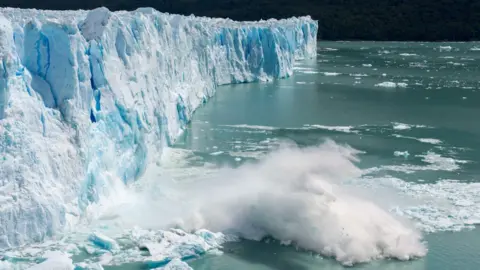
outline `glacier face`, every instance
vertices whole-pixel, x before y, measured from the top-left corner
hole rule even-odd
[[[141,176],[147,165],[158,160],[163,148],[175,140],[189,120],[194,110],[215,93],[215,87],[224,84],[268,80],[292,75],[294,59],[316,56],[317,22],[308,17],[252,22],[238,22],[227,20],[165,14],[145,7],[132,12],[111,12],[105,8],[88,11],[42,11],[5,8],[0,11],[0,249],[17,246],[34,241],[41,241],[87,218],[88,209],[102,197],[111,195],[118,184],[127,184]]]

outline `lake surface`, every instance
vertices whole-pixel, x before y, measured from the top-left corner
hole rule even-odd
[[[205,163],[211,166],[241,167],[243,163],[260,161],[284,141],[301,148],[320,145],[328,138],[341,145],[347,145],[359,151],[357,166],[363,171],[360,177],[347,181],[341,185],[361,187],[364,192],[363,198],[380,205],[393,215],[407,219],[421,232],[428,250],[427,256],[413,261],[381,260],[355,266],[354,269],[480,269],[480,231],[474,227],[480,222],[480,126],[477,118],[480,114],[480,84],[478,78],[480,71],[480,43],[391,43],[369,42],[319,42],[318,59],[299,61],[291,78],[272,82],[222,86],[205,106],[197,110],[187,131],[174,148],[187,150],[185,167],[205,168]],[[333,259],[270,241],[235,241],[224,245],[223,255],[207,255],[188,263],[195,269],[341,269],[342,265]]]

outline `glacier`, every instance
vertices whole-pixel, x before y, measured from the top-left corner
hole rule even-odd
[[[216,87],[225,84],[264,81],[290,76],[296,59],[308,58],[316,56],[317,21],[307,17],[251,22],[238,22],[230,20],[166,14],[150,8],[143,8],[130,12],[112,12],[104,7],[89,11],[49,11],[2,8],[0,14],[0,249],[12,248],[34,242],[44,241],[64,231],[72,230],[78,223],[88,219],[89,208],[116,192],[115,186],[130,184],[142,176],[148,166],[158,161],[163,149],[172,144],[186,126],[195,110],[215,94]]]

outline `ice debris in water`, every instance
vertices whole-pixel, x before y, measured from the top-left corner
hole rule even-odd
[[[117,242],[109,237],[97,232],[93,232],[89,237],[89,240],[94,244],[99,247],[103,249],[110,250],[114,250],[119,248]]]
[[[104,269],[100,263],[93,263],[87,264],[89,263],[82,263],[84,262],[75,264],[75,270],[104,270]]]
[[[68,255],[64,253],[59,251],[54,251],[56,252],[50,252],[45,255],[45,261],[29,268],[27,269],[30,270],[71,270],[75,269],[72,260]]]
[[[409,156],[409,152],[407,151],[395,151],[394,154],[396,156],[402,156],[406,158]]]
[[[413,128],[427,128],[427,126],[423,125],[415,125],[403,123],[395,122],[393,122],[393,129],[398,130],[409,130]]]
[[[333,72],[324,72],[322,73],[326,76],[336,76],[341,75],[341,73]]]
[[[381,83],[375,84],[376,87],[393,88],[405,88],[409,85],[407,83],[403,83],[387,82],[383,82]]]
[[[178,259],[174,259],[165,266],[166,267],[161,268],[157,268],[157,269],[170,270],[194,270],[188,264]]]
[[[438,139],[432,138],[420,138],[417,140],[424,143],[435,144],[442,144],[442,141]]]
[[[369,179],[375,182],[375,185],[380,185],[397,189],[402,192],[407,196],[420,199],[417,204],[401,207],[395,207],[391,210],[399,215],[408,217],[416,222],[417,227],[427,232],[450,231],[458,231],[464,229],[475,228],[475,225],[480,223],[480,200],[478,196],[480,189],[480,183],[465,183],[454,180],[444,180],[434,183],[428,183],[424,184],[407,182],[397,178],[389,177],[381,179],[375,178]],[[363,180],[368,182],[368,179]]]
[[[73,269],[73,264],[77,270],[99,270],[106,266],[136,262],[150,268],[161,267],[176,267],[180,265],[177,261],[195,258],[209,252],[216,254],[222,253],[218,250],[225,241],[237,241],[238,238],[220,233],[215,233],[202,229],[189,233],[179,229],[163,230],[148,230],[135,227],[118,235],[114,238],[95,232],[96,238],[101,238],[103,242],[118,243],[118,248],[108,250],[103,247],[91,242],[91,235],[82,239],[82,233],[65,242],[52,242],[48,244],[41,244],[36,247],[23,247],[13,253],[9,253],[3,258],[5,262],[0,261],[0,269],[12,266],[12,262],[22,270],[29,266],[33,269]],[[72,263],[71,256],[80,254],[85,251],[87,255],[81,262]],[[49,249],[62,250],[62,252],[44,251]]]
[[[452,50],[453,48],[450,46],[439,46],[439,51],[441,52],[445,51],[448,52]]]
[[[157,267],[164,266],[172,260],[176,258],[184,260],[195,258],[207,252],[212,251],[220,247],[224,242],[237,240],[236,238],[225,235],[221,233],[214,233],[204,229],[198,230],[192,234],[179,229],[172,229],[168,231],[145,230],[139,228],[135,228],[128,234],[121,237],[131,239],[135,244],[134,246],[148,252],[149,257],[139,253],[134,250],[127,250],[114,254],[112,261],[113,265],[130,261],[144,261],[150,267]]]
[[[470,162],[466,160],[460,160],[448,157],[440,156],[442,155],[429,151],[427,153],[413,156],[416,158],[421,158],[422,163],[423,161],[427,165],[415,165],[411,164],[393,165],[386,165],[379,167],[374,167],[364,170],[364,173],[367,174],[374,172],[383,171],[392,171],[408,173],[409,174],[418,171],[455,171],[460,169],[460,164],[465,164]],[[400,155],[398,153],[394,155]]]
[[[308,17],[252,22],[236,22],[232,20],[165,14],[150,8],[143,8],[130,12],[111,12],[105,8],[88,11],[51,11],[2,8],[0,13],[0,78],[0,150],[3,155],[0,161],[0,249],[19,246],[37,240],[47,239],[66,229],[74,229],[82,217],[95,217],[96,206],[113,203],[123,186],[139,179],[150,165],[159,160],[165,147],[172,144],[186,126],[194,110],[215,94],[216,85],[271,80],[292,75],[295,59],[316,56],[317,22]]]

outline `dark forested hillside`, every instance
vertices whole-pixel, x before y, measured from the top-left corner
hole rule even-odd
[[[141,7],[153,7],[160,11],[165,12],[216,17],[227,17],[237,20],[254,20],[272,18],[279,18],[302,15],[310,15],[315,19],[319,20],[319,38],[331,40],[431,40],[480,40],[480,0],[0,0],[0,5],[25,8],[58,9],[90,9],[100,6],[105,6],[112,10],[131,10]]]

